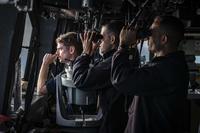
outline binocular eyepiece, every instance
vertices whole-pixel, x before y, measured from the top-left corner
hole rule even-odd
[[[100,33],[96,32],[94,36],[92,37],[92,41],[96,43],[97,42],[102,39],[103,39],[103,37]]]

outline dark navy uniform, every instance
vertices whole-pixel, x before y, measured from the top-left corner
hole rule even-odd
[[[131,106],[129,110],[129,121],[125,132],[128,133],[182,133],[188,130],[188,109],[188,102],[186,98],[188,88],[189,76],[187,65],[184,56],[184,52],[177,52],[171,53],[163,57],[156,57],[149,63],[143,67],[137,69],[131,68],[129,63],[128,56],[126,49],[121,49],[114,55],[111,73],[112,81],[116,88],[120,91],[126,94],[134,95],[135,96]]]
[[[112,56],[115,51],[116,50],[113,50],[103,55],[103,60],[93,66],[90,66],[91,58],[87,55],[82,55],[78,57],[77,58],[74,63],[73,68],[73,79],[75,86],[86,91],[94,90],[98,90],[100,94],[100,106],[102,109],[103,115],[103,119],[101,127],[99,132],[102,133],[122,133],[124,130],[127,122],[128,116],[124,106],[125,102],[125,96],[121,94],[118,93],[118,92],[113,86],[110,79],[111,63]]]

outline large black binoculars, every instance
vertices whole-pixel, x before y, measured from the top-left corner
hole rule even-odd
[[[152,31],[153,30],[149,29],[144,28],[146,29],[143,28],[139,28],[137,32],[136,38],[140,40],[147,38],[152,35]]]
[[[93,42],[97,42],[102,39],[103,39],[103,37],[99,32],[95,32],[94,37],[93,35],[92,39]]]
[[[98,32],[94,32],[92,39],[92,41],[96,43],[97,42],[102,39],[103,39],[103,36]],[[77,36],[77,40],[80,41],[81,41],[80,37],[80,33],[78,33]],[[81,34],[83,34],[82,32]],[[92,33],[92,32],[91,31],[91,33]]]

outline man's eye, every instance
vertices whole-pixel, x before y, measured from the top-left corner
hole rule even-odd
[[[96,42],[99,44],[103,42],[102,41],[104,40],[100,39]]]

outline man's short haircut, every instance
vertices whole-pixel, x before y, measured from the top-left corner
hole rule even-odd
[[[173,16],[160,16],[160,29],[164,31],[167,35],[170,42],[171,43],[172,43],[173,47],[176,46],[174,47],[178,47],[178,46],[180,42],[184,37],[184,26],[180,19],[177,18]]]
[[[60,35],[56,40],[57,45],[59,43],[65,44],[63,45],[68,46],[74,46],[78,55],[80,55],[82,52],[82,44],[79,38],[78,39],[78,34],[75,32],[67,32],[67,33]]]
[[[118,46],[119,42],[119,35],[121,30],[124,25],[125,24],[121,21],[117,20],[111,20],[111,21],[107,23],[102,25],[102,26],[106,27],[109,31],[110,32],[114,33],[114,34],[116,38],[116,42],[115,42]]]

